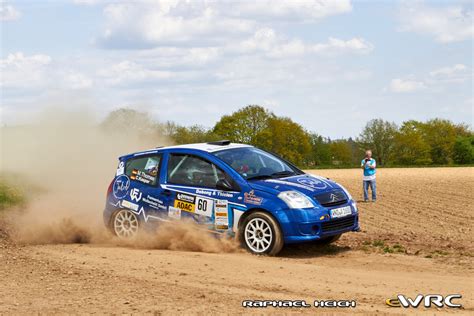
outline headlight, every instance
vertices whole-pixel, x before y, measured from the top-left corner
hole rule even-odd
[[[292,209],[301,208],[312,208],[315,206],[314,205],[310,199],[305,195],[299,192],[295,191],[284,191],[279,194],[278,197],[286,203],[288,207]]]
[[[339,185],[347,196],[349,200],[352,200],[353,199],[351,195],[346,188],[339,184]]]

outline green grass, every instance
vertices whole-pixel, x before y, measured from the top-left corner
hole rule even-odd
[[[368,250],[370,247],[377,248],[383,252],[384,253],[404,253],[406,252],[405,248],[401,245],[397,243],[393,245],[392,246],[385,243],[385,241],[381,240],[375,240],[371,242],[369,241],[364,241],[362,246],[362,250]]]
[[[23,204],[26,200],[24,191],[20,188],[7,183],[2,179],[0,177],[0,211],[13,206]]]

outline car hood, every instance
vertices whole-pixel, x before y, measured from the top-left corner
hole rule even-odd
[[[340,185],[329,179],[313,175],[305,174],[290,177],[269,179],[262,180],[248,181],[249,185],[254,189],[263,191],[274,194],[277,194],[283,191],[293,190],[298,191],[308,196],[313,196],[317,194],[331,191],[335,189],[342,189]]]

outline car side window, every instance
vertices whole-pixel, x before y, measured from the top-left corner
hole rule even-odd
[[[130,177],[130,179],[136,181],[149,185],[156,185],[159,173],[159,169],[161,160],[161,155],[154,155],[152,156],[140,157],[129,159],[126,163],[125,171],[126,175]]]
[[[182,154],[171,154],[168,162],[167,177],[169,183],[176,184],[211,188],[215,188],[218,180],[226,179],[229,180],[229,176],[214,164],[200,157],[192,155]]]

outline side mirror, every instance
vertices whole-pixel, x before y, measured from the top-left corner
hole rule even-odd
[[[224,191],[232,191],[233,189],[233,187],[231,183],[226,179],[219,179],[216,184],[216,189]]]

